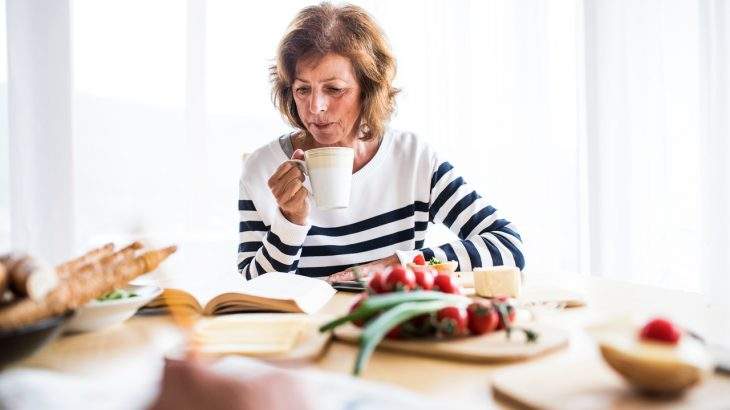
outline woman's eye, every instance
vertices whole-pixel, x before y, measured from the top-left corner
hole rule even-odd
[[[338,93],[342,91],[343,89],[341,88],[331,87],[330,86],[329,91],[333,93]]]
[[[309,88],[305,87],[300,87],[296,89],[297,94],[301,95],[305,95],[308,94],[309,90]]]

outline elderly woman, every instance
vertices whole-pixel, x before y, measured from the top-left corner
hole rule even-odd
[[[352,279],[351,267],[361,265],[377,268],[411,261],[417,253],[429,258],[458,261],[460,271],[494,265],[524,266],[521,239],[512,224],[506,220],[456,172],[453,166],[414,134],[388,129],[387,124],[394,109],[397,91],[392,84],[396,69],[395,60],[380,28],[363,9],[350,5],[339,7],[325,3],[303,9],[292,22],[278,48],[276,64],[271,69],[273,102],[296,131],[282,136],[252,153],[244,163],[240,184],[238,270],[248,279],[273,271],[289,272],[334,281]],[[292,159],[302,159],[305,151],[322,147],[351,147],[354,151],[350,205],[347,209],[321,210],[311,204],[302,171]],[[443,223],[461,239],[436,247],[423,247],[428,223]]]

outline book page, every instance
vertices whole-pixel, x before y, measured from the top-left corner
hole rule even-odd
[[[165,289],[177,289],[188,293],[196,299],[201,306],[205,306],[215,295],[233,291],[239,291],[246,281],[236,269],[236,244],[198,241],[193,242],[177,241],[178,251],[153,272],[135,280],[136,282],[148,284],[153,283]],[[171,241],[163,241],[162,243],[171,243]]]
[[[303,276],[290,273],[274,272],[270,272],[253,279],[244,283],[240,289],[240,293],[280,300],[294,300],[298,297],[309,292],[313,289],[318,287],[319,282],[327,286],[327,283],[318,279],[314,279]]]
[[[290,273],[272,272],[260,276],[247,282],[235,268],[235,255],[227,255],[228,249],[224,253],[219,246],[209,246],[181,244],[179,252],[167,263],[160,266],[149,278],[164,289],[177,289],[188,293],[204,308],[217,296],[229,293],[254,296],[255,298],[246,298],[226,297],[221,301],[229,306],[226,311],[234,311],[237,304],[249,311],[256,306],[277,310],[294,311],[299,310],[309,313],[315,312],[331,299],[335,292],[333,288],[324,281]],[[289,303],[267,304],[256,298]],[[293,309],[295,304],[299,309]]]
[[[336,291],[324,280],[311,278],[290,273],[274,272],[270,272],[245,283],[239,293],[247,294],[270,299],[287,300],[291,300],[295,302],[304,313],[313,313],[317,311],[325,304],[329,301]]]

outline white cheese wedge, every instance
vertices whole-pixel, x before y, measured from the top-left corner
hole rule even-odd
[[[473,274],[475,291],[477,295],[485,297],[506,296],[515,298],[519,297],[521,288],[521,277],[519,269],[515,267],[501,266],[489,267],[475,268]]]

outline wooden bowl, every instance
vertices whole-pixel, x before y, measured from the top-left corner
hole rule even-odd
[[[455,272],[458,266],[458,262],[456,261],[449,261],[438,264],[432,265],[430,265],[430,266],[440,273],[444,273],[451,274]]]
[[[627,335],[604,339],[599,344],[601,354],[607,363],[626,380],[638,390],[654,394],[667,395],[677,394],[701,381],[703,377],[712,370],[712,362],[702,343],[690,336],[685,334],[677,345],[670,345],[658,342],[640,341],[636,335]]]
[[[64,314],[42,320],[37,322],[20,328],[0,331],[0,368],[21,360],[31,355],[60,335],[66,323],[73,315],[74,311],[69,311]]]

